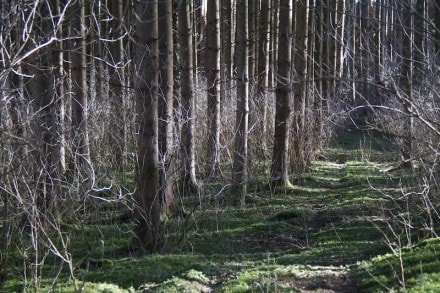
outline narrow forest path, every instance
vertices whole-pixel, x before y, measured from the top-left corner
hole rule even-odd
[[[374,151],[330,149],[322,157],[322,161],[316,161],[308,173],[294,180],[292,190],[270,193],[265,184],[256,180],[249,186],[250,194],[244,209],[228,203],[228,194],[218,195],[214,202],[210,202],[211,207],[193,214],[189,225],[189,232],[178,255],[189,253],[196,257],[191,268],[201,275],[197,278],[188,277],[187,273],[181,273],[170,282],[152,283],[150,290],[171,290],[179,281],[192,280],[186,290],[197,284],[193,291],[236,292],[358,292],[358,285],[351,272],[357,264],[389,250],[383,239],[382,231],[374,221],[382,215],[382,195],[370,187],[380,188],[386,186],[392,178],[380,170],[386,167],[389,154]]]
[[[246,267],[233,278],[222,284],[221,291],[261,290],[267,291],[332,292],[357,292],[356,280],[351,280],[350,269],[359,262],[367,260],[373,256],[383,253],[388,249],[382,239],[381,233],[371,220],[379,216],[380,211],[378,203],[380,199],[370,187],[370,184],[380,185],[388,180],[380,170],[381,164],[364,161],[350,160],[349,156],[345,157],[342,164],[340,153],[334,162],[326,161],[316,162],[309,174],[296,180],[294,189],[285,193],[274,194],[267,198],[257,196],[253,198],[256,213],[261,213],[261,217],[251,216],[256,221],[250,224],[239,234],[235,234],[227,240],[229,248],[255,254],[267,254],[267,260],[255,261],[255,266]],[[224,222],[228,221],[227,211],[225,211]]]

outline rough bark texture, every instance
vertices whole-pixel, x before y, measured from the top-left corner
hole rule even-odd
[[[172,0],[158,1],[159,29],[159,99],[158,103],[159,127],[159,135],[158,139],[159,147],[160,175],[161,201],[163,206],[167,207],[173,202],[173,186],[171,161],[173,151],[172,147],[173,133],[173,120],[174,74],[173,49],[174,51],[173,34],[173,15]]]
[[[158,133],[158,79],[159,75],[158,68],[159,64],[158,29],[158,17],[157,0],[137,2],[136,9],[137,16],[135,36],[136,42],[136,83],[135,87],[136,93],[136,110],[138,117],[138,149],[135,203],[134,215],[136,223],[134,245],[143,248],[147,252],[160,251],[161,245],[159,190]]]
[[[278,58],[277,80],[276,89],[276,103],[275,126],[274,142],[270,180],[273,187],[281,186],[287,189],[291,185],[289,181],[288,175],[289,155],[288,157],[289,139],[289,135],[291,120],[292,109],[291,88],[291,52],[292,28],[291,24],[292,18],[292,0],[280,0],[279,25]]]

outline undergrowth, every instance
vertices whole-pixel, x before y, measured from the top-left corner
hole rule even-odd
[[[348,136],[352,139],[337,142],[320,155],[320,160],[313,163],[308,173],[292,180],[295,188],[283,193],[272,193],[263,179],[255,183],[244,207],[232,204],[228,199],[229,194],[217,192],[196,198],[183,198],[181,213],[164,218],[165,248],[162,254],[140,255],[130,249],[131,227],[127,210],[104,203],[96,202],[93,217],[77,219],[67,227],[71,235],[69,248],[74,260],[74,274],[77,286],[85,292],[210,292],[289,292],[329,290],[346,292],[399,290],[403,288],[408,291],[438,291],[440,284],[439,260],[440,240],[419,238],[412,247],[399,247],[390,251],[389,223],[392,219],[385,217],[383,211],[391,201],[383,193],[399,192],[402,178],[411,178],[414,173],[383,173],[383,169],[395,162],[395,152],[359,136]],[[51,288],[56,292],[73,292],[72,280],[65,267],[54,285],[53,279],[59,270],[59,260],[46,261],[41,287],[43,291]],[[26,279],[21,263],[25,256],[17,253],[12,256],[9,278],[0,289],[6,292],[32,290]]]

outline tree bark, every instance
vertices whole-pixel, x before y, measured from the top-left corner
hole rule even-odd
[[[248,41],[248,55],[247,53],[249,59],[248,64],[249,70],[248,74],[250,83],[253,84],[255,83],[256,61],[257,52],[256,48],[257,40],[257,25],[256,27],[257,19],[257,14],[256,12],[259,0],[248,1],[248,36],[249,34]],[[238,13],[238,6],[237,8],[237,15]]]
[[[293,148],[291,160],[293,169],[300,171],[308,164],[304,161],[307,159],[305,145],[306,140],[305,117],[305,111],[307,91],[306,85],[307,69],[307,41],[308,15],[307,0],[300,0],[296,2],[295,17],[295,45],[294,66],[296,75],[295,79],[293,92],[294,108],[294,113],[292,129],[293,137]]]
[[[173,13],[172,0],[158,1],[159,29],[159,99],[158,105],[159,125],[159,135],[158,139],[159,147],[160,175],[160,198],[162,205],[166,207],[170,205],[173,200],[173,186],[171,161],[173,149],[172,150],[173,130],[173,111],[174,89],[174,64],[173,17]]]
[[[248,57],[248,37],[247,33],[248,29],[248,0],[238,0],[237,5],[236,32],[237,30],[237,94],[236,122],[235,139],[235,148],[233,166],[233,183],[240,193],[240,201],[243,206],[244,204],[247,191],[247,174],[248,152],[248,128],[249,96]]]
[[[110,16],[111,18],[109,22],[110,32],[110,37],[111,41],[109,45],[110,53],[109,79],[110,101],[114,120],[110,124],[112,130],[110,142],[110,146],[113,150],[115,166],[117,171],[122,172],[126,164],[127,140],[127,133],[125,117],[125,108],[126,106],[124,90],[125,81],[124,60],[124,38],[123,40],[124,7],[123,0],[113,0],[108,1]]]
[[[404,90],[402,104],[404,110],[405,116],[403,117],[404,121],[404,125],[403,129],[405,132],[401,149],[403,164],[409,167],[412,165],[411,158],[412,160],[412,147],[413,119],[412,115],[413,89],[414,65],[413,61],[414,53],[414,0],[405,0],[402,4],[400,13],[402,21],[403,32],[402,47],[403,66],[402,71],[402,87]]]
[[[138,150],[136,184],[134,218],[136,224],[135,231],[134,245],[142,248],[147,252],[155,252],[161,249],[160,209],[159,198],[159,173],[158,124],[158,88],[159,76],[158,13],[157,0],[148,0],[136,3],[136,10],[137,18],[135,32],[136,48],[135,46],[136,77],[135,91],[136,97],[136,112],[138,116]]]
[[[219,15],[219,0],[209,0],[207,8],[207,24],[206,28],[207,34],[206,40],[207,48],[207,58],[206,62],[207,78],[207,96],[208,106],[207,113],[208,121],[207,123],[208,129],[207,164],[206,169],[206,176],[211,177],[219,172],[220,142],[220,67],[220,33],[219,28],[220,24]]]
[[[292,103],[291,94],[291,59],[292,23],[292,0],[280,0],[278,51],[278,68],[277,73],[276,96],[275,131],[270,179],[271,187],[291,188],[291,184],[289,180],[288,172],[289,160],[289,134],[291,126]]]
[[[79,0],[74,2],[73,9],[72,24],[71,31],[77,38],[73,39],[73,51],[71,55],[72,73],[72,116],[73,132],[72,136],[74,140],[73,145],[74,157],[73,166],[68,168],[72,171],[76,168],[81,168],[91,164],[90,157],[90,149],[88,127],[88,95],[87,72],[87,58],[86,35],[86,4],[85,0]]]
[[[194,127],[194,90],[193,59],[194,54],[193,33],[193,24],[190,17],[190,6],[188,1],[180,0],[178,8],[179,30],[182,72],[181,73],[181,107],[183,124],[182,127],[182,152],[183,166],[181,175],[183,195],[197,192],[197,186],[195,162]]]
[[[222,106],[225,99],[230,96],[232,75],[232,45],[232,4],[231,0],[222,0],[222,6],[221,15],[222,13],[221,22],[221,27],[222,49],[222,75],[222,92],[224,96],[221,100]]]
[[[271,1],[267,0],[262,0],[261,3],[259,27],[258,53],[257,96],[258,103],[261,107],[261,118],[258,124],[260,129],[261,149],[263,156],[266,156],[267,148],[267,113],[268,109],[267,102],[267,90],[269,86],[269,77],[270,33],[270,17],[273,8],[271,5]]]

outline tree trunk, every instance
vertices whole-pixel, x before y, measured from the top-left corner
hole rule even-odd
[[[294,66],[296,75],[295,79],[293,92],[294,108],[294,113],[292,129],[293,137],[293,150],[291,153],[292,166],[295,170],[300,171],[304,169],[307,164],[305,161],[307,159],[305,145],[306,140],[305,117],[305,110],[307,91],[306,83],[307,71],[307,41],[308,15],[307,0],[300,0],[296,2],[295,17],[295,45]]]
[[[247,191],[247,174],[248,152],[248,113],[249,109],[248,102],[249,89],[248,66],[248,37],[247,33],[248,29],[248,0],[238,0],[237,5],[236,27],[237,35],[237,96],[236,122],[235,139],[235,147],[233,167],[234,174],[233,179],[234,186],[240,191],[240,201],[243,206],[244,204]]]
[[[173,13],[172,0],[158,1],[159,29],[159,99],[158,105],[159,125],[159,135],[158,139],[159,147],[160,177],[160,199],[164,207],[169,206],[173,200],[173,186],[171,160],[172,156],[173,124],[174,72],[174,64],[173,59],[174,55],[173,30]]]
[[[263,157],[265,157],[267,152],[267,113],[268,109],[267,102],[267,91],[269,84],[269,71],[270,37],[270,16],[273,8],[271,5],[271,1],[267,0],[262,0],[261,3],[259,27],[258,57],[257,94],[258,105],[260,105],[261,117],[260,121],[258,121],[259,131],[261,133],[259,137],[261,144],[261,149]]]
[[[123,34],[124,16],[123,12],[124,8],[123,0],[112,0],[108,2],[111,18],[109,22],[110,32],[110,37],[111,41],[109,45],[110,53],[109,79],[110,101],[112,110],[113,118],[110,122],[111,129],[113,130],[110,134],[110,146],[112,149],[114,156],[115,167],[117,171],[122,172],[126,164],[127,140],[127,134],[125,116],[125,109],[126,105],[124,91],[125,80],[124,75],[124,43]]]
[[[259,0],[248,1],[248,36],[249,34],[248,41],[248,55],[247,53],[249,59],[248,64],[249,70],[248,74],[250,83],[253,84],[255,83],[256,53],[258,51],[256,50],[257,38],[257,28],[256,24],[257,16],[256,10],[258,5]],[[237,8],[237,16],[238,14],[238,6]]]
[[[402,93],[403,99],[401,100],[405,115],[403,118],[404,120],[404,125],[403,129],[405,132],[402,147],[401,146],[403,165],[410,167],[412,164],[411,160],[412,158],[412,140],[413,126],[412,107],[411,103],[413,102],[413,86],[414,66],[413,62],[414,52],[414,0],[406,0],[402,4],[400,13],[403,21],[402,24],[403,29],[402,50],[403,65],[402,74],[402,87],[405,91]]]
[[[197,191],[197,185],[195,163],[194,127],[194,86],[193,63],[194,50],[193,37],[193,24],[190,17],[190,6],[188,1],[180,0],[178,8],[179,30],[181,57],[181,64],[182,68],[181,75],[181,107],[183,124],[182,127],[182,152],[183,166],[181,175],[183,195],[193,193]]]
[[[226,98],[230,96],[232,76],[232,39],[232,4],[231,0],[221,0],[222,2],[221,32],[222,40],[222,69],[222,83],[223,87],[222,91]],[[221,99],[222,104],[225,99]]]
[[[269,72],[269,88],[273,90],[276,86],[277,59],[278,53],[278,37],[279,27],[278,23],[279,17],[279,0],[274,0],[272,4],[271,16],[270,23],[270,35],[271,41],[270,39]]]
[[[78,37],[73,40],[73,51],[71,55],[72,73],[72,116],[73,132],[72,136],[74,140],[73,145],[74,159],[73,166],[69,167],[73,172],[75,168],[81,168],[91,164],[90,157],[88,126],[88,98],[87,69],[86,34],[86,17],[85,12],[86,8],[86,4],[85,0],[79,0],[74,3],[73,8],[72,24],[71,31]]]
[[[207,46],[207,58],[206,62],[207,78],[207,95],[208,107],[207,111],[208,123],[208,136],[207,157],[206,176],[211,177],[219,172],[220,132],[220,57],[220,33],[219,28],[220,24],[219,15],[219,0],[209,0],[207,8],[207,24],[206,28],[207,34],[206,42]]]
[[[136,10],[137,18],[135,32],[136,48],[135,46],[136,77],[135,91],[136,97],[136,110],[139,125],[137,169],[136,184],[134,218],[136,223],[134,245],[142,248],[147,252],[155,252],[161,249],[161,241],[159,191],[160,187],[159,169],[158,128],[158,88],[159,76],[158,13],[157,0],[148,0],[136,3]]]
[[[270,179],[272,187],[290,188],[291,186],[288,175],[289,157],[289,136],[292,110],[291,87],[291,64],[292,18],[292,0],[280,0],[278,51],[278,65],[276,91],[276,103],[275,126],[274,143]]]

